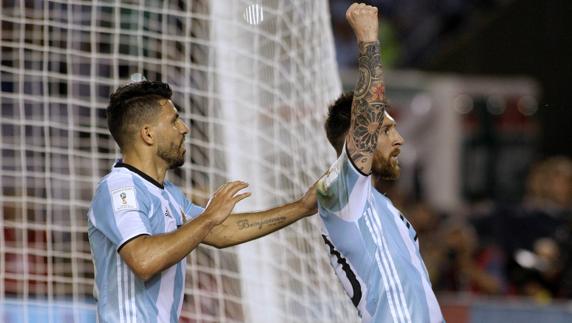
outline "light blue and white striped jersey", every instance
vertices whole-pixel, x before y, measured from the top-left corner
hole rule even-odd
[[[109,174],[100,181],[88,213],[88,235],[94,263],[96,284],[94,293],[97,300],[97,314],[99,322],[121,323],[156,322],[178,322],[184,295],[186,261],[183,260],[145,282],[137,277],[119,255],[120,248],[132,239],[142,235],[153,235],[171,232],[184,223],[186,219],[193,218],[202,213],[203,209],[190,203],[181,190],[166,180],[163,186],[150,177],[131,166],[118,162]]]
[[[318,195],[319,213],[323,224],[324,240],[330,251],[331,263],[341,283],[356,307],[363,322],[388,323],[412,323],[445,322],[430,283],[428,274],[420,254],[416,233],[412,226],[393,205],[390,200],[378,192],[372,185],[371,176],[365,176],[353,165],[344,147],[343,152],[318,185]]]

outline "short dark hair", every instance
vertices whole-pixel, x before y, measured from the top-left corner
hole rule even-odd
[[[346,92],[339,97],[329,108],[328,115],[324,125],[327,137],[330,143],[334,148],[339,156],[344,144],[346,135],[351,125],[351,112],[353,97],[353,92]]]
[[[127,144],[130,137],[136,131],[142,123],[150,121],[160,111],[158,101],[162,99],[170,99],[172,95],[172,91],[168,84],[157,81],[142,81],[125,85],[118,88],[115,92],[111,94],[109,104],[107,108],[107,118],[109,131],[121,149]]]

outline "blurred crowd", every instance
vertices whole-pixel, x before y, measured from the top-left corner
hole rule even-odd
[[[482,295],[525,296],[544,302],[559,298],[572,298],[572,160],[565,157],[552,157],[539,162],[532,167],[527,176],[525,194],[520,203],[510,204],[489,201],[472,204],[453,214],[441,214],[422,201],[411,202],[397,196],[395,200],[404,211],[416,229],[419,236],[421,252],[425,260],[434,288],[438,292],[465,292]],[[399,195],[396,191],[389,190],[388,194]]]
[[[365,0],[360,2],[379,7],[382,13],[382,26],[381,30],[383,42],[384,60],[387,66],[397,65],[402,66],[416,66],[441,49],[451,45],[447,42],[455,35],[470,29],[486,16],[510,4],[513,0],[443,0],[439,1],[425,0]],[[357,54],[354,43],[353,35],[345,19],[345,12],[353,0],[330,0],[330,7],[332,15],[333,30],[336,41],[337,58],[339,65],[343,68],[355,66],[356,62],[355,58]]]

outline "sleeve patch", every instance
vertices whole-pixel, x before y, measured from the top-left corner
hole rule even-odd
[[[326,175],[321,179],[317,188],[319,192],[323,195],[328,195],[327,193],[330,189],[330,188],[334,181],[336,181],[340,175],[342,165],[337,161],[336,161],[328,171]]]
[[[130,210],[137,209],[137,205],[135,197],[135,191],[133,187],[129,187],[127,188],[123,188],[115,190],[112,193],[113,208],[115,212],[126,210]]]

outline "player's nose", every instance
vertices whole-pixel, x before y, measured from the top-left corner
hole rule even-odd
[[[190,128],[185,122],[181,122],[182,124],[180,132],[184,135],[188,134],[190,132]]]
[[[404,144],[405,142],[404,138],[401,135],[398,131],[395,131],[395,134],[394,145],[400,146]]]

